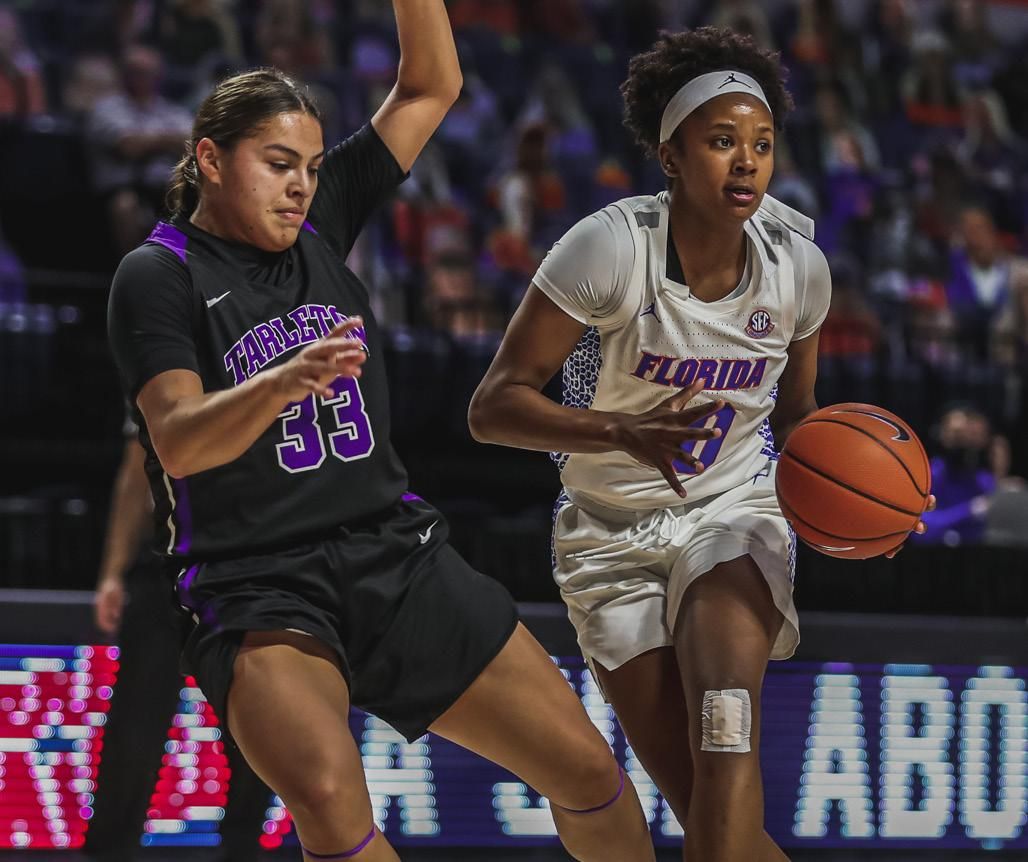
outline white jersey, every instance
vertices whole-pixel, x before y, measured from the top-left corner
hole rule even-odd
[[[704,424],[721,428],[721,437],[688,445],[686,449],[703,463],[706,470],[696,475],[681,461],[677,467],[691,503],[739,486],[761,472],[776,455],[768,420],[791,342],[815,333],[826,316],[830,297],[830,276],[825,258],[813,243],[813,221],[767,196],[745,227],[748,263],[738,288],[722,300],[706,303],[691,296],[688,287],[667,278],[669,199],[667,192],[621,200],[579,222],[553,247],[532,282],[564,311],[590,327],[564,367],[564,403],[570,406],[636,414],[644,413],[700,377],[706,386],[693,403],[723,399],[726,406]],[[622,509],[650,509],[677,505],[682,502],[658,471],[623,452],[557,455],[567,495]]]

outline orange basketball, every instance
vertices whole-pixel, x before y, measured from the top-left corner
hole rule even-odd
[[[789,436],[777,467],[777,495],[784,514],[804,543],[832,557],[863,559],[883,554],[899,546],[916,525],[927,504],[930,488],[930,466],[922,444],[908,425],[891,412],[870,404],[844,403],[820,409],[805,419]]]

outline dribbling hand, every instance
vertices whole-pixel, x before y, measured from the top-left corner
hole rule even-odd
[[[360,339],[351,337],[351,333],[364,325],[361,317],[353,317],[339,324],[326,336],[305,348],[296,356],[284,364],[273,370],[282,393],[289,402],[300,401],[312,392],[331,399],[335,394],[330,385],[337,377],[359,378],[361,374],[361,366],[367,358],[367,353]]]
[[[933,511],[936,507],[936,499],[934,495],[929,495],[926,503],[925,511]],[[891,559],[895,557],[903,548],[905,544],[901,544],[885,554],[886,558]],[[914,531],[919,534],[923,534],[927,528],[923,521],[919,520],[915,526]]]
[[[674,466],[673,461],[685,463],[698,474],[703,472],[704,466],[698,459],[682,450],[683,443],[720,437],[721,429],[692,427],[696,423],[721,409],[725,403],[720,400],[686,408],[687,404],[703,389],[703,381],[699,380],[661,402],[658,406],[642,414],[626,416],[619,430],[620,449],[643,463],[657,468],[677,495],[685,499],[686,492]]]

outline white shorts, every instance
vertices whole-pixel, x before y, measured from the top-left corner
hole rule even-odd
[[[771,652],[771,659],[791,658],[799,642],[798,619],[792,597],[796,538],[781,512],[775,493],[775,462],[769,461],[765,470],[742,485],[711,498],[678,506],[653,510],[617,510],[585,500],[563,498],[555,514],[553,547],[555,564],[554,573],[584,656],[611,671],[648,650],[672,644],[672,633],[685,592],[694,581],[721,563],[749,554],[758,565],[785,620]]]

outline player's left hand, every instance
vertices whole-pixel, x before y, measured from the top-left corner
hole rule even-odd
[[[934,495],[929,494],[925,511],[933,511],[936,507],[936,499]],[[902,550],[905,544],[901,544],[885,554],[886,558],[891,559]],[[919,534],[923,534],[927,528],[924,522],[919,520],[915,526],[914,531]]]

